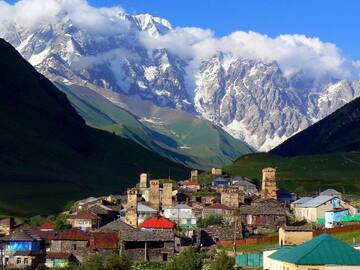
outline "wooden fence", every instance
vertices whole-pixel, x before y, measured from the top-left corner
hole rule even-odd
[[[326,229],[314,230],[313,232],[313,236],[315,237],[319,235],[324,233],[333,234],[341,233],[345,232],[360,231],[360,225],[349,225],[349,226],[330,228],[331,229]],[[256,238],[251,238],[239,240],[236,241],[236,246],[242,246],[253,245],[261,243],[275,243],[279,241],[277,236],[270,236],[266,237]],[[234,242],[232,241],[220,241],[221,245],[226,247],[233,246]]]

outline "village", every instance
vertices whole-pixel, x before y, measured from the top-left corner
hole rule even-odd
[[[360,269],[360,247],[353,238],[353,244],[345,243],[335,238],[330,234],[340,231],[345,232],[360,231],[358,209],[345,200],[340,192],[330,188],[310,197],[300,197],[278,187],[278,181],[275,168],[263,168],[261,186],[255,185],[252,180],[245,177],[227,177],[220,168],[213,168],[210,173],[212,181],[208,184],[201,183],[197,170],[192,170],[189,179],[178,182],[170,180],[156,180],[148,173],[141,173],[137,186],[127,189],[126,194],[87,198],[76,202],[66,211],[61,214],[65,226],[59,229],[54,221],[47,221],[35,228],[25,224],[18,224],[12,216],[0,221],[1,267],[12,269],[38,269],[39,265],[48,268],[65,268],[72,264],[82,264],[95,254],[106,254],[110,253],[127,254],[133,262],[165,263],[170,261],[188,247],[203,253],[222,248],[236,261],[235,268],[274,269]],[[258,243],[272,242],[267,248],[240,249]]]

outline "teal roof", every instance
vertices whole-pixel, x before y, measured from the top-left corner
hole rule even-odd
[[[323,234],[299,246],[283,247],[271,255],[269,257],[275,260],[291,263],[298,265],[360,265],[360,252],[349,245],[327,234]]]

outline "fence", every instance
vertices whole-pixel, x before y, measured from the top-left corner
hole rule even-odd
[[[267,237],[255,238],[251,238],[239,240],[236,241],[236,246],[243,246],[254,245],[262,243],[276,243],[280,240],[278,240],[278,236],[269,236]],[[331,234],[335,234],[339,233],[356,231],[360,231],[360,225],[350,225],[348,226],[331,228],[327,229],[323,229],[315,230],[313,232],[313,236],[315,237],[319,235],[324,233]],[[220,241],[220,245],[227,247],[233,246],[234,242],[232,241]]]
[[[263,264],[263,254],[261,253],[248,253],[250,254],[237,255],[236,258],[236,266],[243,267],[261,267]]]

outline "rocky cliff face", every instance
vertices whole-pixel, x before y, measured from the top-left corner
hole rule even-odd
[[[313,80],[300,71],[290,77],[284,75],[278,63],[236,57],[219,52],[194,67],[188,58],[173,54],[169,49],[148,49],[141,41],[140,36],[145,33],[155,38],[165,34],[173,28],[168,21],[147,14],[132,16],[120,11],[111,20],[121,23],[123,29],[119,31],[104,32],[95,34],[88,29],[75,26],[71,20],[65,16],[55,23],[45,23],[32,28],[4,21],[0,29],[0,36],[8,41],[33,65],[43,74],[52,80],[70,84],[85,85],[89,87],[104,88],[142,99],[149,100],[158,105],[187,111],[210,120],[222,127],[235,137],[245,141],[259,150],[269,150],[291,136],[326,116],[360,95],[359,82],[351,82],[329,78],[318,81]]]

